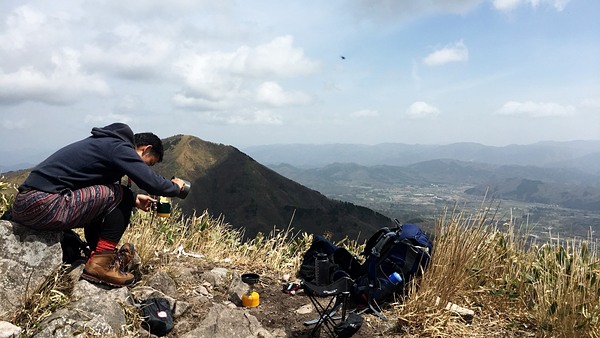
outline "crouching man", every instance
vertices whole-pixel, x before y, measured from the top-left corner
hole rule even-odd
[[[185,185],[183,180],[176,178],[169,180],[155,173],[148,167],[163,160],[163,148],[161,140],[153,133],[144,133],[134,134],[128,125],[121,123],[115,123],[105,127],[92,129],[91,136],[60,149],[35,167],[20,187],[12,208],[12,220],[25,226],[39,230],[63,230],[83,227],[86,240],[92,251],[81,277],[89,281],[119,287],[131,284],[135,281],[134,275],[124,270],[134,254],[134,245],[126,242],[118,251],[116,248],[129,223],[133,207],[148,211],[155,200],[149,196],[132,192],[129,188],[120,184],[121,179],[125,174],[139,187],[150,194],[171,197],[178,196]]]

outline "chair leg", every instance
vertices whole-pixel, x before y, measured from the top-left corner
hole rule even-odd
[[[336,337],[335,332],[336,320],[341,319],[342,322],[346,319],[348,292],[345,292],[330,299],[326,306],[324,306],[314,297],[309,297],[315,308],[319,314],[319,318],[304,322],[304,326],[315,325],[311,331],[310,335],[315,337],[315,335],[321,327],[325,327],[331,337]],[[341,317],[334,317],[341,306],[342,308]]]
[[[341,320],[343,323],[346,319],[347,307],[347,301],[349,297],[350,292],[343,292],[341,296],[342,298],[342,311]]]
[[[325,307],[314,297],[309,297],[320,317],[310,322],[316,321],[315,325],[311,331],[310,336],[314,337],[320,328],[323,326],[329,331],[330,331],[329,325],[327,325],[330,319],[337,311],[339,307],[337,304],[337,297],[331,298]],[[306,321],[304,325],[309,325]],[[332,306],[335,299],[336,303]]]

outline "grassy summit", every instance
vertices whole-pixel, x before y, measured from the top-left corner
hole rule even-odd
[[[483,205],[471,214],[451,210],[436,221],[433,261],[424,275],[412,284],[408,295],[385,309],[385,313],[394,327],[386,336],[423,337],[518,337],[528,336],[575,337],[597,337],[600,333],[600,272],[595,243],[583,240],[561,241],[539,243],[528,241],[527,233],[521,233],[517,224],[507,224],[497,228],[492,207]],[[137,212],[123,240],[134,242],[141,261],[141,271],[168,270],[170,262],[179,250],[202,254],[207,264],[242,271],[254,271],[271,280],[279,280],[282,274],[296,275],[303,253],[309,247],[312,235],[292,229],[275,230],[268,234],[259,233],[255,238],[245,241],[240,230],[236,230],[219,218],[213,218],[207,213],[186,217],[176,210],[170,218],[156,218],[150,214]],[[12,316],[11,321],[25,329],[27,335],[34,333],[36,324],[54,310],[68,302],[68,287],[61,283],[62,278],[59,274],[46,288],[31,296],[36,302],[26,302],[26,307]],[[449,302],[475,311],[474,319],[467,321],[446,308]],[[340,243],[356,254],[360,251],[362,244],[347,240]],[[0,211],[4,210],[11,200],[0,197]],[[139,327],[139,318],[132,316],[132,328]],[[378,325],[374,319],[366,325]]]

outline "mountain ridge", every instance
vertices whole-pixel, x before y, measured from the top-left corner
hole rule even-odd
[[[246,154],[234,147],[205,141],[191,135],[176,135],[163,140],[165,150],[164,161],[155,166],[156,171],[166,177],[177,176],[190,180],[193,185],[188,198],[176,201],[184,212],[189,214],[206,210],[217,216],[222,215],[226,221],[236,228],[243,228],[247,237],[252,238],[259,232],[268,233],[275,228],[282,229],[290,225],[296,230],[320,234],[327,232],[334,238],[339,240],[346,236],[356,238],[367,236],[383,226],[388,226],[392,223],[389,218],[370,209],[349,203],[330,199],[319,192],[283,176],[256,161]]]
[[[444,145],[430,145],[395,143],[385,143],[373,145],[347,144],[333,144],[313,145],[309,144],[267,145],[255,146],[243,148],[243,151],[264,165],[275,165],[285,163],[301,168],[315,168],[334,163],[354,163],[367,166],[380,165],[402,166],[435,159],[450,159],[468,162],[476,162],[498,164],[532,165],[542,167],[573,167],[589,173],[600,174],[600,140],[580,140],[563,142],[547,141],[526,145],[488,146],[476,143],[467,142],[455,143]]]

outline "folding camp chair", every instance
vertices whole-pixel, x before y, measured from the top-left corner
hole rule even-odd
[[[359,329],[362,323],[362,317],[354,312],[348,313],[348,301],[351,288],[354,282],[349,276],[344,276],[337,279],[332,283],[324,286],[320,286],[307,281],[303,281],[303,287],[305,292],[311,301],[319,315],[318,318],[304,322],[305,326],[315,325],[309,335],[315,336],[320,328],[324,328],[330,337],[349,337]],[[341,309],[341,315],[335,315]]]

